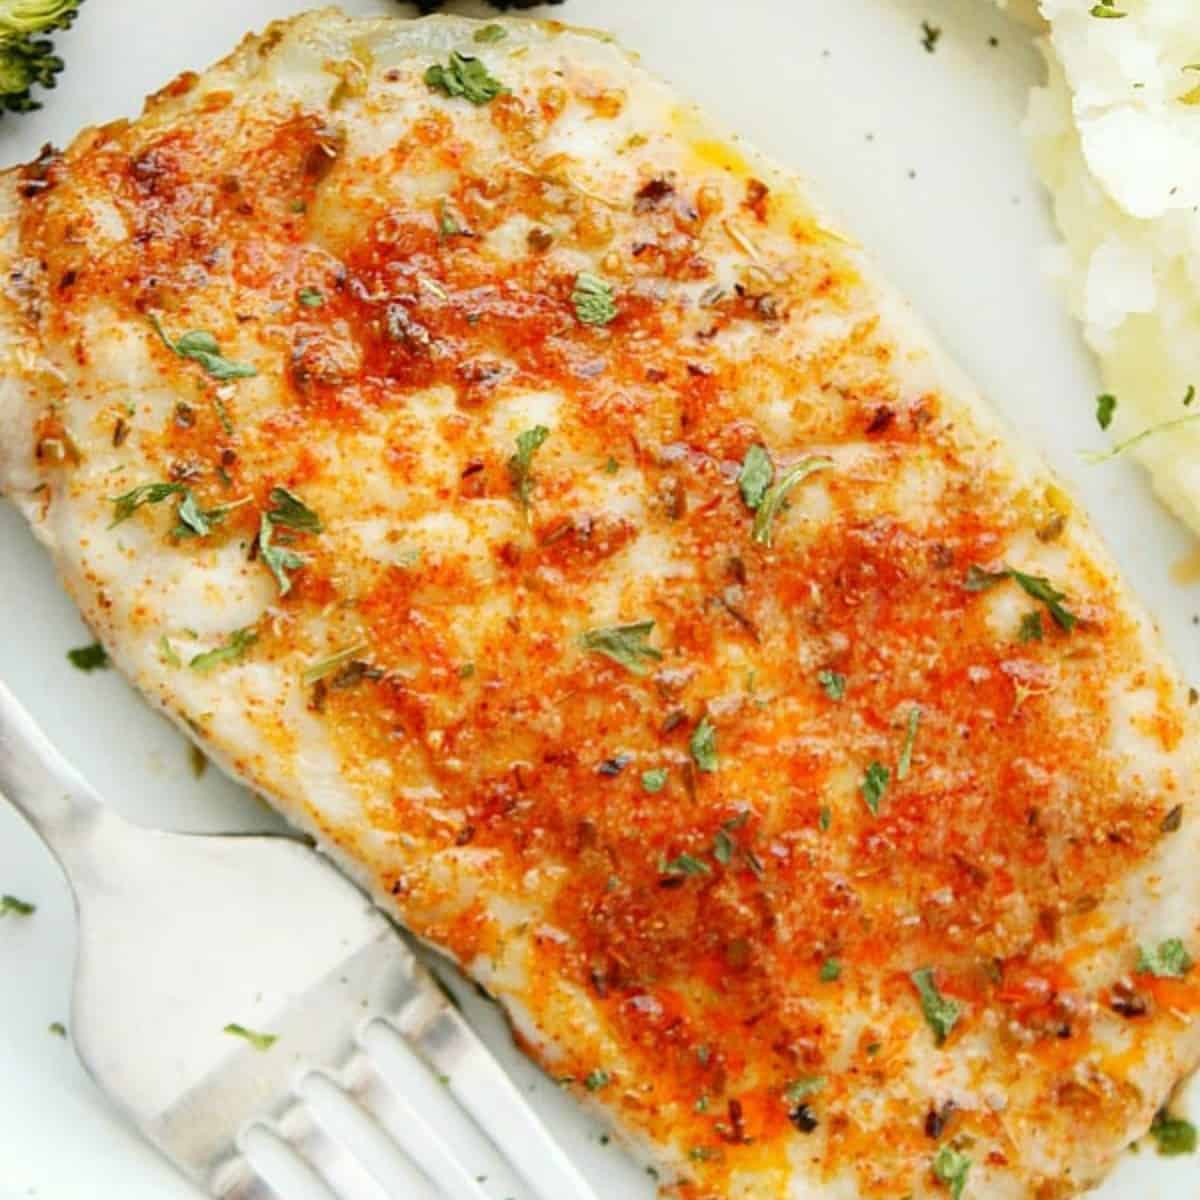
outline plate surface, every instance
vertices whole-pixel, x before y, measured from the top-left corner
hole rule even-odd
[[[789,167],[798,168],[864,243],[1009,422],[1066,478],[1095,517],[1189,678],[1200,681],[1200,585],[1180,583],[1193,542],[1152,499],[1137,469],[1123,463],[1086,469],[1076,452],[1100,439],[1091,414],[1097,383],[1093,366],[1040,264],[1055,235],[1019,132],[1028,90],[1041,76],[1030,34],[1009,23],[984,0],[685,0],[568,0],[553,16],[612,30],[651,67]],[[0,1197],[81,1200],[120,1194],[124,1200],[195,1200],[195,1195],[109,1113],[64,1041],[48,1033],[49,1023],[65,1018],[74,938],[69,894],[49,856],[0,801],[0,889],[38,903],[32,920],[0,922],[0,1131]],[[91,640],[14,510],[0,502],[0,673],[70,757],[119,810],[145,823],[197,831],[273,828],[276,820],[259,803],[213,771],[196,779],[182,739],[111,672],[81,676],[64,659],[67,649]],[[30,158],[47,139],[62,145],[80,126],[137,113],[143,96],[185,68],[202,68],[232,47],[247,28],[310,6],[299,0],[91,0],[75,30],[60,39],[68,67],[45,112],[0,121],[0,164]],[[606,1200],[650,1200],[654,1185],[515,1052],[496,1014],[467,994],[468,1013]],[[1162,1200],[1200,1193],[1200,1159],[1164,1160],[1147,1150],[1128,1158],[1095,1200]],[[407,11],[384,0],[344,0],[349,12]],[[922,47],[922,20],[944,30],[933,54]],[[1200,1116],[1200,1089],[1194,1089],[1176,1107]]]

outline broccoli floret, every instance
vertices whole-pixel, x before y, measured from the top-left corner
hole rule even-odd
[[[41,104],[29,94],[32,87],[53,88],[64,63],[54,52],[53,42],[45,35],[70,27],[83,0],[0,0],[0,111],[25,112],[40,108]]]

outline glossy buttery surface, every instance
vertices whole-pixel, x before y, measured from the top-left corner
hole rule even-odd
[[[816,217],[791,181],[708,125],[603,39],[513,22],[502,42],[476,43],[470,22],[352,23],[328,14],[276,29],[213,72],[170,86],[137,125],[107,128],[7,181],[8,351],[1,402],[5,486],[31,515],[89,620],[136,683],[300,824],[314,830],[421,935],[450,951],[505,1002],[534,1053],[626,1128],[688,1196],[937,1195],[955,1170],[981,1195],[1070,1195],[1140,1132],[1194,1052],[1192,982],[1137,972],[1139,950],[1195,934],[1189,771],[1185,697],[1084,521],[1036,463],[1015,449],[844,238]],[[431,91],[423,76],[454,49],[479,56],[509,92],[479,105]],[[764,448],[777,484],[795,464],[810,467],[775,511],[737,477],[753,447]],[[178,490],[113,527],[115,495],[170,481],[209,518],[189,516]],[[615,312],[577,302],[581,271],[605,281]],[[637,624],[615,662],[597,632]],[[518,438],[542,427],[545,438],[514,475]],[[288,525],[281,488],[316,516]]]

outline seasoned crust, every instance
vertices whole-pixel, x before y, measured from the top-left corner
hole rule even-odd
[[[1,237],[6,257],[0,477],[51,547],[72,593],[125,672],[232,769],[313,833],[415,932],[454,956],[509,1006],[531,1051],[617,1122],[691,1198],[936,1194],[939,1147],[967,1154],[972,1188],[994,1197],[1069,1195],[1102,1172],[1195,1059],[1195,983],[1138,972],[1138,949],[1197,939],[1189,720],[1177,678],[1085,519],[1035,459],[1017,446],[857,252],[791,178],[715,129],[606,40],[549,23],[503,22],[506,39],[480,44],[464,19],[355,22],[329,11],[274,25],[214,68],[159,91],[141,120],[90,131],[63,155],[6,176]],[[507,90],[478,105],[424,82],[454,49],[478,57]],[[114,497],[156,480],[177,489],[113,527]],[[810,469],[775,506],[761,491],[801,463]],[[288,524],[280,488],[318,518]]]

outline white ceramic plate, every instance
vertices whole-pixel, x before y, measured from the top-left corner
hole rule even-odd
[[[1011,423],[1078,489],[1191,679],[1200,679],[1200,587],[1171,582],[1191,542],[1152,499],[1135,467],[1083,468],[1076,451],[1099,441],[1090,403],[1097,389],[1093,366],[1039,263],[1054,237],[1047,206],[1029,167],[1020,129],[1028,90],[1041,76],[1031,36],[976,0],[569,0],[554,16],[612,30],[658,71],[786,164],[801,169],[862,239]],[[64,1041],[47,1030],[66,1014],[73,936],[69,896],[59,874],[32,835],[0,801],[0,889],[37,902],[34,918],[0,925],[0,1196],[58,1200],[184,1200],[195,1195],[110,1115]],[[112,673],[81,676],[64,659],[67,649],[91,640],[14,511],[0,502],[0,672],[62,748],[118,809],[144,822],[179,829],[214,831],[271,828],[274,818],[215,771],[193,779],[184,742]],[[80,126],[136,113],[143,96],[183,69],[203,67],[233,46],[246,29],[306,7],[302,0],[90,0],[76,29],[60,40],[69,67],[44,112],[0,121],[0,163],[31,157],[45,140],[64,143]],[[654,1185],[515,1052],[499,1020],[483,1004],[468,1003],[477,1024],[606,1200],[640,1200],[654,1194]],[[1168,1200],[1200,1190],[1200,1159],[1161,1160],[1148,1148],[1128,1159],[1098,1195],[1107,1200]],[[385,0],[345,0],[350,12],[405,11]],[[944,29],[934,54],[922,48],[922,20]]]

